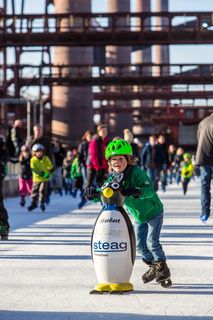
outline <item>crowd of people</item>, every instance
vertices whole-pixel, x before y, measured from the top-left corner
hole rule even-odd
[[[152,134],[144,146],[134,140],[132,132],[128,129],[124,129],[123,137],[114,137],[110,142],[108,138],[107,126],[103,124],[99,125],[96,133],[87,130],[82,137],[82,141],[79,146],[66,150],[58,140],[50,141],[43,133],[42,127],[38,124],[33,127],[33,136],[24,143],[20,140],[19,129],[21,125],[21,120],[16,120],[11,131],[11,138],[9,142],[13,144],[12,152],[8,150],[9,146],[5,141],[4,137],[0,137],[0,232],[1,240],[7,240],[10,227],[6,208],[4,207],[2,191],[3,180],[6,174],[7,161],[19,161],[20,165],[19,184],[20,204],[23,208],[26,204],[26,196],[30,196],[31,202],[27,209],[31,211],[38,207],[44,212],[49,201],[52,192],[56,192],[61,196],[69,195],[75,198],[79,191],[81,200],[78,205],[79,209],[83,207],[88,200],[94,200],[97,196],[97,187],[100,187],[110,179],[111,175],[117,174],[122,175],[122,191],[125,198],[124,206],[133,217],[136,237],[136,248],[142,259],[150,268],[141,276],[144,283],[155,280],[167,287],[172,286],[170,269],[167,264],[165,253],[160,242],[160,235],[163,222],[163,205],[158,194],[159,189],[165,192],[168,185],[174,183],[182,185],[183,194],[186,195],[190,180],[195,175],[201,175],[201,222],[206,222],[210,216],[211,196],[210,190],[213,173],[213,113],[198,124],[198,142],[196,158],[180,146],[177,147],[173,144],[167,145],[165,136],[161,134],[157,137]]]

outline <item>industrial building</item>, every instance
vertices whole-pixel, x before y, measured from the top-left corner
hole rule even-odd
[[[107,123],[111,137],[121,135],[124,128],[128,128],[143,141],[151,134],[165,134],[172,142],[193,147],[196,142],[196,131],[198,122],[213,111],[212,71],[213,65],[201,63],[203,58],[195,64],[170,64],[169,45],[213,44],[213,31],[212,22],[213,16],[211,12],[169,12],[169,0],[156,0],[154,11],[152,0],[109,0],[106,12],[92,12],[92,0],[44,0],[43,13],[25,13],[26,0],[19,1],[18,8],[16,0],[1,0],[0,5],[0,109],[1,132],[5,131],[8,124],[16,118],[21,118],[25,120],[29,135],[34,124],[39,122],[44,128],[46,133],[60,139],[64,143],[75,145],[79,142],[85,130],[90,129],[94,130],[98,123]],[[9,51],[15,56],[13,64],[8,61]],[[33,59],[35,53],[40,55],[40,60]],[[32,55],[31,61],[26,57]]]

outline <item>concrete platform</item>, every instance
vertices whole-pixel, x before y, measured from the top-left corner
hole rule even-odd
[[[20,207],[18,197],[4,201],[10,216],[11,230],[9,242],[0,242],[0,320],[55,320],[78,319],[93,320],[100,319],[121,320],[152,319],[158,320],[165,319],[185,319],[189,320],[200,319],[213,319],[213,221],[211,217],[205,226],[199,221],[200,209],[200,181],[194,181],[190,184],[188,194],[183,197],[180,185],[169,186],[167,193],[158,193],[165,204],[165,219],[162,234],[162,244],[167,255],[172,274],[173,286],[168,289],[164,289],[155,283],[142,284],[141,275],[146,270],[146,266],[137,257],[131,280],[135,288],[133,293],[122,295],[89,295],[89,291],[96,285],[96,278],[90,254],[90,238],[93,225],[99,211],[99,205],[90,204],[82,210],[76,209],[79,199],[74,199],[69,196],[54,196],[46,212],[42,213],[37,209],[31,213]]]

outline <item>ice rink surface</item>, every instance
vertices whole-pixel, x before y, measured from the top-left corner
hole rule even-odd
[[[166,290],[154,282],[144,285],[141,280],[141,276],[147,269],[138,256],[134,266],[131,281],[134,285],[135,291],[124,295],[90,295],[89,291],[97,284],[90,252],[90,239],[93,226],[101,206],[90,203],[81,210],[76,209],[79,199],[74,199],[69,196],[54,195],[44,214],[38,209],[30,213],[19,206],[19,198],[5,199],[5,205],[9,212],[11,228],[9,241],[0,243],[0,320],[68,320],[72,319],[99,320],[106,319],[115,320],[162,319],[177,320],[181,319],[192,320],[196,319],[209,320],[213,318],[213,215],[205,225],[200,222],[200,181],[191,181],[189,187],[188,194],[184,197],[180,186],[170,185],[166,193],[158,192],[165,206],[165,216],[161,239],[172,275],[173,286]]]

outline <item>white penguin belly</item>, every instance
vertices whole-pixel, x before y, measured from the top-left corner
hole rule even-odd
[[[130,279],[133,267],[130,236],[127,223],[124,217],[120,211],[110,210],[106,210],[101,213],[96,223],[93,235],[92,245],[92,249],[93,259],[96,275],[99,283],[128,283]]]

